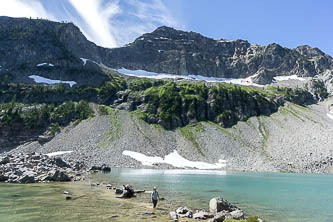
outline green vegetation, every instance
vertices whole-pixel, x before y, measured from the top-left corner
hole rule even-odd
[[[13,101],[9,103],[1,104],[0,108],[2,111],[0,114],[0,127],[22,127],[27,129],[38,130],[42,131],[49,127],[52,134],[56,133],[62,127],[73,121],[81,121],[88,118],[93,116],[94,114],[87,101],[81,101],[77,103],[71,102],[73,101],[68,101],[56,107],[54,104],[41,104],[37,105],[31,104],[26,104],[16,103],[14,97]]]
[[[259,125],[259,131],[263,138],[262,143],[262,147],[264,150],[267,146],[267,143],[269,139],[270,133],[269,135],[269,131],[265,125],[264,121],[264,117],[262,116],[260,116],[256,119],[258,119]]]
[[[102,115],[109,115],[110,119],[111,127],[108,129],[103,138],[100,145],[102,147],[104,147],[119,139],[121,131],[121,125],[119,121],[117,119],[117,115],[115,110],[110,107],[104,105],[100,105],[99,108],[99,113]]]
[[[247,219],[243,220],[228,219],[224,220],[224,222],[259,222],[258,218],[259,219],[257,216],[253,216],[255,217],[248,217]]]
[[[197,149],[200,154],[204,156],[204,153],[197,140],[197,134],[203,131],[204,131],[204,129],[202,125],[202,123],[198,123],[195,125],[188,125],[184,127],[180,128],[179,129],[181,133],[187,140],[191,142],[196,149]]]
[[[306,102],[309,96],[306,91],[299,89],[291,89],[275,87],[270,87],[266,90],[223,83],[209,84],[198,82],[179,82],[156,80],[151,80],[143,78],[126,78],[112,74],[109,77],[109,81],[105,81],[103,85],[97,87],[87,86],[69,87],[63,84],[51,85],[30,85],[11,83],[12,79],[12,75],[8,73],[0,76],[0,93],[1,91],[0,103],[9,103],[14,96],[18,102],[25,104],[42,104],[56,107],[69,101],[78,102],[82,100],[108,106],[117,102],[117,104],[124,102],[129,102],[131,110],[135,111],[136,116],[152,124],[159,124],[168,129],[172,129],[188,125],[191,122],[210,121],[218,124],[224,127],[230,127],[240,120],[245,121],[252,116],[269,115],[277,110],[284,100],[293,101],[302,105]],[[71,119],[77,114],[74,109],[73,104],[69,104],[57,112],[65,112],[65,116]],[[83,119],[90,115],[86,110],[73,119]],[[32,118],[27,120],[27,125],[32,125],[37,120]],[[36,114],[36,110],[31,110],[31,112]],[[280,97],[277,102],[277,96]],[[15,118],[14,112],[12,117]]]

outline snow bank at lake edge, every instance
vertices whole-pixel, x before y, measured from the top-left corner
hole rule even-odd
[[[213,164],[204,162],[196,161],[191,161],[186,159],[180,155],[179,155],[177,151],[175,150],[171,153],[165,156],[164,158],[156,156],[147,156],[141,153],[127,150],[125,150],[122,154],[130,157],[140,162],[144,165],[149,166],[153,166],[154,164],[163,163],[171,165],[178,168],[184,168],[207,169],[220,169],[225,167],[226,165],[226,161],[224,160],[219,160],[218,163]]]

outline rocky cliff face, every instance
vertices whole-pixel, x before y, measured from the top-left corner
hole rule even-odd
[[[263,84],[267,84],[271,83],[274,76],[281,75],[292,75],[312,77],[321,74],[328,69],[333,69],[333,62],[332,58],[316,48],[312,48],[308,46],[301,46],[295,49],[288,49],[274,43],[266,46],[252,45],[248,42],[243,40],[227,41],[229,40],[214,40],[193,32],[185,32],[166,27],[160,27],[151,33],[145,34],[138,38],[133,43],[121,48],[112,49],[106,52],[108,61],[102,61],[112,67],[125,67],[129,69],[142,69],[155,72],[163,73],[182,74],[190,74],[217,77],[236,78],[254,76],[253,80],[258,83]]]
[[[28,78],[29,75],[38,75],[53,79],[75,81],[80,84],[93,85],[100,84],[106,79],[102,71],[95,63],[88,62],[85,66],[80,58],[88,58],[99,61],[97,46],[87,40],[77,27],[71,23],[61,23],[44,20],[37,20],[22,18],[18,18],[0,17],[0,75],[8,75],[12,81],[16,82],[33,83],[32,79]],[[47,65],[37,65],[43,63]]]
[[[317,75],[321,76],[327,74],[324,80],[327,86],[332,85],[329,81],[333,78],[330,74],[333,69],[333,58],[318,49],[307,46],[301,46],[294,49],[285,48],[275,43],[264,46],[255,45],[243,40],[214,40],[193,32],[186,32],[163,26],[150,33],[142,35],[132,43],[120,48],[109,49],[100,47],[88,41],[76,26],[71,23],[58,23],[45,20],[19,19],[0,17],[0,73],[9,72],[13,73],[17,82],[33,82],[27,76],[32,73],[44,76],[65,80],[74,80],[81,84],[99,84],[105,79],[99,67],[93,62],[100,63],[112,68],[141,69],[158,73],[187,74],[231,78],[242,78],[252,76],[253,81],[260,84],[268,84],[272,82],[274,76],[283,75],[292,75],[312,77]],[[50,63],[56,65],[53,67],[35,67],[41,63]],[[86,67],[80,58],[89,59]]]

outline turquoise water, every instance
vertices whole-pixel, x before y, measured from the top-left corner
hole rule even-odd
[[[258,215],[269,221],[300,221],[304,222],[311,221],[333,221],[333,175],[293,174],[267,173],[216,173],[212,172],[202,173],[174,170],[118,169],[113,169],[111,174],[98,175],[97,178],[101,180],[107,180],[121,184],[129,183],[134,185],[134,188],[151,190],[152,186],[157,186],[161,195],[178,205],[185,205],[197,208],[207,209],[209,200],[213,197],[217,196],[221,196],[245,210],[246,213],[251,216]]]
[[[126,169],[112,169],[111,174],[100,174],[92,176],[91,182],[110,182],[118,186],[128,183],[132,184],[135,189],[142,189],[151,190],[153,186],[158,186],[160,196],[167,199],[166,204],[172,203],[172,207],[187,206],[193,209],[208,209],[209,200],[214,197],[221,196],[243,209],[249,217],[257,215],[268,221],[275,221],[324,222],[333,221],[333,175],[280,174],[276,173],[222,173],[202,171],[160,170]],[[0,222],[15,221],[27,222],[44,221],[52,222],[75,221],[137,221],[137,212],[143,212],[147,210],[149,196],[145,195],[136,199],[142,206],[137,205],[132,201],[120,200],[115,198],[113,192],[105,190],[104,186],[97,188],[90,187],[88,181],[81,183],[57,183],[21,185],[0,183]],[[65,201],[63,193],[65,189],[75,196],[75,201]],[[115,219],[113,215],[122,215]],[[168,217],[163,215],[164,218],[168,221]],[[153,221],[149,217],[146,221]],[[159,221],[160,217],[154,220]],[[139,221],[143,221],[142,217]]]

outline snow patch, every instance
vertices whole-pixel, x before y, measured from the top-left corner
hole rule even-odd
[[[85,64],[86,66],[87,61],[89,60],[89,61],[94,63],[98,65],[100,65],[98,63],[92,60],[84,58],[80,58],[82,61],[84,66]]]
[[[84,66],[85,65],[86,65],[87,60],[88,60],[90,59],[80,58],[82,61]]]
[[[54,152],[46,154],[48,157],[51,157],[60,155],[72,153],[74,151],[57,151],[59,152]]]
[[[55,67],[54,66],[54,65],[50,63],[43,63],[35,65],[38,67],[45,66]]]
[[[248,86],[252,86],[263,87],[263,85],[258,85],[260,84],[253,83],[252,78],[254,76],[252,76],[245,78],[224,78],[206,77],[198,75],[177,75],[165,73],[156,73],[143,70],[130,70],[123,68],[119,69],[114,70],[125,75],[137,77],[141,78],[162,79],[180,79],[178,78],[184,79],[188,79],[201,81],[212,82],[222,82],[240,85]]]
[[[182,168],[192,168],[209,170],[216,169],[220,169],[226,166],[226,161],[224,160],[219,160],[218,163],[212,164],[204,162],[196,161],[191,161],[186,159],[180,155],[179,155],[177,151],[175,150],[171,153],[165,156],[164,158],[156,156],[147,156],[141,153],[125,150],[122,154],[130,157],[140,162],[144,165],[148,166],[152,166],[154,164],[163,163],[171,165],[175,167]]]
[[[31,75],[28,77],[32,79],[37,83],[41,83],[52,84],[50,85],[55,84],[63,83],[71,85],[69,86],[71,87],[76,84],[78,84],[74,81],[70,81],[54,80],[46,78],[36,75]]]
[[[299,77],[296,75],[293,75],[289,76],[279,76],[273,77],[274,80],[279,81],[294,80],[305,81],[305,78]]]

